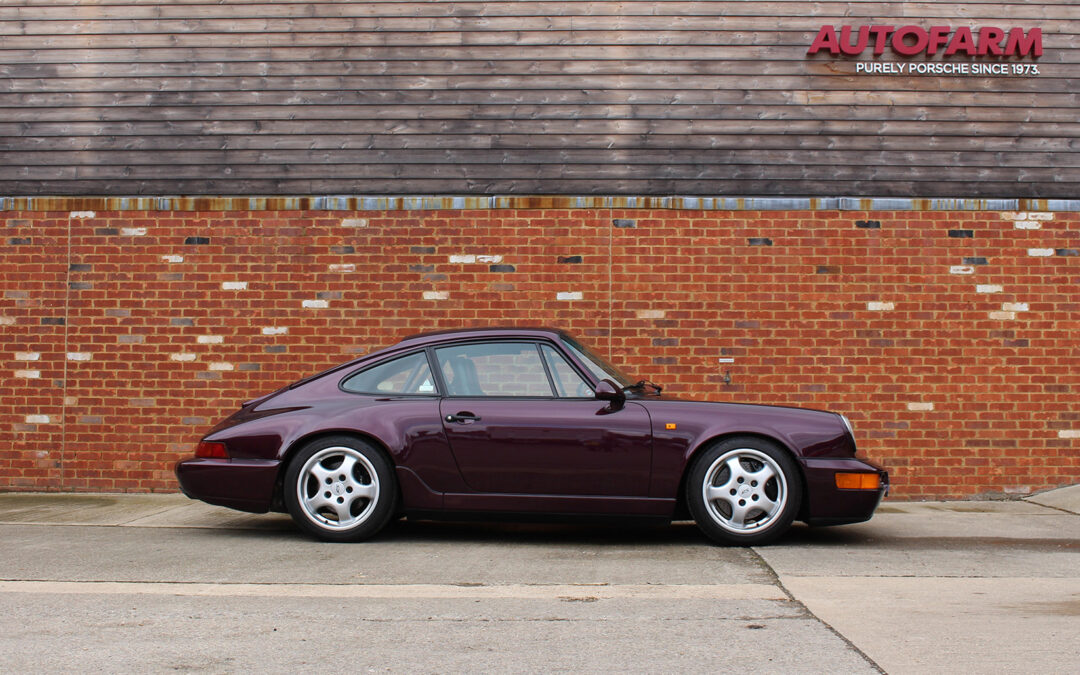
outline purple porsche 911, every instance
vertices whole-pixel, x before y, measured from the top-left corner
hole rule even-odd
[[[206,502],[252,512],[287,511],[301,529],[325,541],[358,541],[374,536],[391,518],[446,519],[568,517],[633,517],[667,521],[692,518],[707,536],[724,544],[757,545],[777,539],[796,519],[814,526],[867,521],[888,489],[888,474],[879,466],[858,458],[851,426],[841,414],[797,408],[688,401],[662,395],[658,384],[630,377],[566,333],[544,328],[487,328],[425,333],[297,382],[246,404],[203,437],[193,458],[180,461],[175,470],[184,494]]]

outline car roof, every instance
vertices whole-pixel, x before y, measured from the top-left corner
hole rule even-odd
[[[566,332],[557,328],[538,326],[497,326],[495,327],[482,327],[460,328],[424,332],[408,336],[392,346],[395,350],[402,347],[464,339],[503,338],[507,337],[542,338],[555,339],[567,336]]]
[[[546,327],[529,327],[503,326],[501,327],[481,327],[449,329],[425,332],[408,336],[398,342],[365,354],[357,358],[303,378],[289,385],[286,389],[294,389],[333,373],[350,368],[364,362],[376,361],[389,355],[417,347],[463,339],[504,338],[508,337],[523,338],[539,338],[556,339],[570,335],[561,329]]]

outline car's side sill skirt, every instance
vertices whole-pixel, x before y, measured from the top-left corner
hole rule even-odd
[[[443,509],[454,511],[474,511],[478,512],[503,511],[518,513],[548,513],[573,515],[581,514],[670,518],[674,511],[676,500],[662,498],[561,495],[484,494],[468,493],[444,493],[443,498]]]
[[[513,512],[462,510],[420,510],[406,509],[405,514],[409,521],[420,520],[459,522],[543,523],[556,524],[620,524],[651,525],[667,525],[672,522],[670,516],[623,514],[574,513]]]

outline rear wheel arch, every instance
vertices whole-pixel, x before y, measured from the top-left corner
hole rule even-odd
[[[351,430],[321,430],[299,437],[291,442],[281,457],[281,461],[278,468],[272,510],[283,513],[287,511],[284,502],[284,479],[288,468],[293,461],[298,452],[311,443],[324,438],[335,437],[350,437],[373,446],[382,452],[392,468],[396,469],[397,464],[393,455],[382,441],[373,436],[349,429]],[[400,491],[397,497],[400,501]]]
[[[807,483],[804,469],[798,455],[785,443],[777,438],[766,434],[753,432],[731,432],[714,436],[699,443],[689,456],[683,466],[677,493],[677,500],[674,519],[690,519],[691,515],[686,500],[686,485],[689,474],[702,454],[718,444],[731,440],[741,438],[753,439],[771,444],[789,455],[798,470],[801,490],[802,494],[800,508],[796,518],[801,519],[806,513],[808,506]]]
[[[288,463],[283,465],[281,485],[284,506],[300,529],[321,540],[333,542],[362,541],[378,534],[396,512],[400,493],[397,484],[395,465],[383,444],[368,440],[366,434],[337,433],[319,433],[300,439],[291,446]]]

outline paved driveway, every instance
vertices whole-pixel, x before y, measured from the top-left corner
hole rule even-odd
[[[195,503],[178,496],[0,495],[0,670],[281,671],[303,668],[424,672],[494,671],[661,672],[701,670],[780,672],[1053,671],[1071,670],[1080,636],[1080,516],[1026,502],[968,502],[885,506],[870,524],[820,530],[797,529],[780,545],[755,549],[721,548],[710,544],[689,524],[666,528],[400,523],[371,543],[348,545],[322,544],[303,537],[282,515],[250,516]]]

